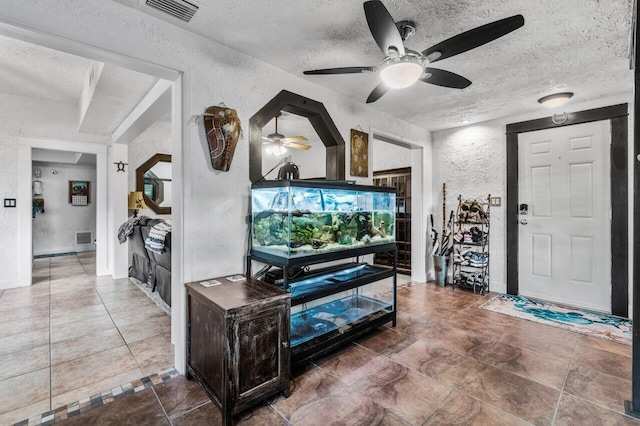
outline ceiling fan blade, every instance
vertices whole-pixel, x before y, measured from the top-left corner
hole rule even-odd
[[[372,103],[376,101],[381,97],[389,90],[388,86],[384,83],[381,83],[376,86],[367,99],[366,103]]]
[[[339,74],[363,73],[365,72],[374,72],[377,68],[368,66],[366,67],[349,67],[333,68],[304,71],[303,74],[308,75],[316,75]]]
[[[385,55],[389,55],[389,49],[394,48],[400,55],[404,55],[405,51],[402,38],[396,26],[395,22],[384,5],[379,1],[366,1],[364,4],[365,15],[371,32],[373,37],[380,48]]]
[[[431,63],[448,58],[483,45],[503,36],[525,25],[523,15],[516,15],[511,17],[496,21],[476,28],[457,35],[435,45],[423,51],[422,54],[428,58]]]
[[[457,74],[444,70],[426,67],[425,70],[425,74],[419,79],[425,82],[440,86],[452,88],[463,89],[469,86],[473,82]]]
[[[286,137],[281,139],[281,141],[286,143],[297,142],[303,142],[308,140],[306,137],[302,136],[296,136],[292,137]]]
[[[294,142],[282,141],[282,146],[298,149],[304,150],[308,150],[312,147],[310,145],[295,143]]]

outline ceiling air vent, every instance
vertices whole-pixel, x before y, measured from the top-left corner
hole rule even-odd
[[[194,15],[198,11],[198,6],[183,0],[146,0],[146,4],[150,6],[175,17],[186,22],[190,22]]]

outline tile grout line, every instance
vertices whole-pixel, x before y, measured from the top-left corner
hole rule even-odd
[[[30,426],[36,426],[42,424],[43,414],[51,413],[55,414],[62,411],[67,411],[59,418],[54,417],[53,423],[55,423],[110,403],[114,401],[147,389],[152,388],[155,384],[159,384],[179,376],[179,374],[175,368],[171,368],[138,379],[95,394],[56,408],[53,408],[44,413],[39,414],[13,424],[24,424],[28,421]],[[80,407],[81,403],[90,402],[90,406]],[[114,395],[113,391],[118,389],[121,391]]]
[[[166,410],[155,389],[152,385],[151,389],[154,396],[166,418],[169,423],[170,426],[173,426],[173,423]]]
[[[565,376],[558,398],[552,419],[551,424],[552,425],[556,424],[555,423],[559,407],[561,401],[563,396],[565,387],[571,368],[577,345],[578,345],[578,340],[577,338],[574,344],[573,349],[569,362]]]

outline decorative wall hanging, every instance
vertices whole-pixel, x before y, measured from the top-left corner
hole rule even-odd
[[[69,203],[75,206],[87,206],[90,202],[90,181],[69,181]]]
[[[353,176],[368,177],[368,134],[364,132],[355,129],[351,129],[351,151],[350,174]]]
[[[129,164],[128,163],[124,163],[121,161],[117,162],[114,162],[114,163],[117,167],[116,173],[117,172],[125,172],[125,166]]]
[[[214,106],[208,107],[202,116],[203,123],[210,154],[212,167],[216,170],[229,171],[230,167],[237,143],[242,131],[240,122],[236,110],[226,107],[223,103],[218,106]]]

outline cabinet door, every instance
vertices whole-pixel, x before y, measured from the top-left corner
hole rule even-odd
[[[287,374],[289,334],[289,308],[285,303],[266,310],[249,314],[237,319],[236,334],[235,360],[237,369],[237,380],[236,385],[238,401],[241,405],[242,400],[254,399],[263,393],[270,394],[273,388],[281,386],[288,381]]]

